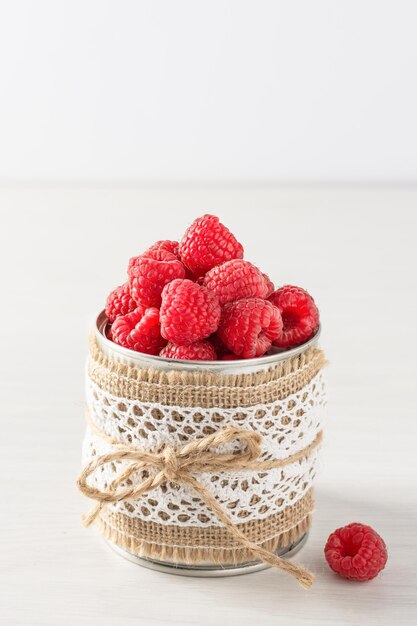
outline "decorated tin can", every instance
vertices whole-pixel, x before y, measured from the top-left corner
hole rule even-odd
[[[319,332],[303,346],[255,359],[207,362],[180,361],[138,353],[115,344],[109,339],[106,316],[101,312],[90,338],[90,351],[87,366],[87,427],[83,450],[83,470],[78,481],[80,490],[96,503],[85,519],[86,526],[95,522],[108,542],[126,557],[148,567],[187,575],[210,576],[240,574],[273,565],[290,573],[305,587],[311,586],[312,576],[308,571],[287,559],[306,539],[313,509],[313,486],[320,443],[325,405],[325,390],[323,378],[324,354],[318,346]]]

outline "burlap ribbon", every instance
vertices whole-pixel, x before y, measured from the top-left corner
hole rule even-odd
[[[252,553],[257,558],[292,575],[305,588],[312,587],[313,575],[303,567],[280,557],[249,540],[234,523],[231,518],[208,489],[197,480],[194,475],[203,472],[259,471],[282,467],[295,462],[309,455],[322,439],[321,431],[312,443],[300,451],[282,460],[260,461],[262,437],[259,433],[228,426],[212,434],[192,441],[178,448],[166,446],[159,452],[142,451],[113,440],[111,442],[115,449],[107,454],[102,455],[91,461],[83,470],[77,481],[78,488],[86,496],[97,501],[97,505],[84,518],[84,524],[88,526],[92,524],[106,503],[119,502],[130,499],[135,499],[167,482],[190,486],[223,524],[232,536]],[[116,461],[131,461],[106,489],[102,490],[88,483],[88,479],[101,467]],[[153,474],[138,485],[119,490],[120,485],[142,470],[151,470]],[[244,447],[232,453],[220,453],[212,450],[224,444],[240,442]],[[90,423],[96,433],[109,441],[108,436]]]

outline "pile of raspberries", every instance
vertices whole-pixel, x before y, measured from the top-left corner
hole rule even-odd
[[[289,284],[276,289],[268,276],[248,261],[243,260],[243,247],[229,230],[214,215],[205,215],[196,219],[186,231],[180,242],[167,240],[158,241],[142,254],[129,260],[127,282],[111,292],[107,299],[106,314],[109,324],[107,335],[113,342],[135,351],[174,359],[203,361],[245,359],[264,356],[273,346],[283,349],[299,346],[315,334],[319,325],[319,313],[312,297],[303,289]]]

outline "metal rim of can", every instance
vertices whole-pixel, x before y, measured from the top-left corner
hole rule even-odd
[[[132,562],[145,568],[164,573],[190,577],[202,577],[207,578],[226,577],[246,574],[261,571],[269,568],[272,566],[260,561],[255,561],[241,564],[221,565],[205,565],[195,566],[187,564],[164,562],[138,556],[129,551],[106,539],[107,545],[117,554]],[[307,540],[309,532],[306,532],[301,538],[286,548],[277,550],[276,554],[284,558],[290,558],[303,548]]]

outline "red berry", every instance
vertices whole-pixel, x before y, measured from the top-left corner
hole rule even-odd
[[[258,268],[247,261],[239,259],[234,259],[214,267],[205,275],[203,283],[207,288],[216,293],[222,306],[227,303],[245,298],[254,297],[265,298],[268,290],[267,284],[262,273]]]
[[[157,355],[167,342],[161,337],[159,311],[157,308],[147,308],[139,304],[134,311],[123,316],[117,317],[111,328],[112,338],[114,342],[120,345],[133,350],[149,354]]]
[[[266,284],[267,292],[265,296],[263,297],[268,298],[274,292],[275,288],[274,283],[272,282],[267,274],[263,273],[263,276]]]
[[[165,250],[173,254],[180,260],[179,253],[179,244],[177,241],[167,240],[158,241],[146,250],[145,254],[152,252],[156,250]],[[194,281],[194,277],[192,273],[188,268],[184,266],[185,271],[185,275],[184,277]]]
[[[196,360],[209,361],[216,360],[217,357],[213,345],[208,341],[200,341],[184,346],[180,346],[170,342],[167,345],[160,353],[161,357],[183,360]]]
[[[273,342],[276,346],[285,348],[300,345],[312,337],[318,329],[319,321],[319,313],[312,297],[303,289],[295,286],[287,285],[280,288],[269,297],[269,301],[279,309],[282,317],[283,327],[281,335]]]
[[[214,267],[232,259],[239,259],[243,258],[243,247],[236,239],[232,233],[219,221],[218,217],[208,214],[196,219],[186,231],[179,245],[179,251],[182,262],[189,268],[196,278],[204,274]]]
[[[324,551],[327,562],[332,570],[344,578],[359,581],[366,581],[374,578],[385,567],[387,560],[387,551],[385,543],[378,533],[368,526],[358,523],[352,523],[334,531],[328,538]]]
[[[154,306],[159,307],[161,303],[161,294],[165,285],[175,279],[185,277],[185,269],[183,265],[174,254],[162,248],[157,249],[152,249],[137,257],[130,259],[128,268],[129,284],[130,290],[133,297],[137,302],[149,307]]]
[[[281,334],[282,322],[279,310],[268,301],[257,298],[247,298],[226,304],[223,308],[218,331],[218,335],[228,349],[238,356],[245,358],[261,357],[271,346],[272,342]]]
[[[105,312],[108,320],[111,324],[119,315],[124,315],[134,310],[137,306],[137,304],[131,295],[128,283],[125,283],[112,291],[107,298]]]
[[[179,258],[178,247],[179,249],[179,244],[177,241],[167,240],[159,240],[151,246],[146,250],[145,254],[159,250],[164,250],[169,252]]]
[[[167,284],[162,293],[162,303],[160,312],[162,336],[178,345],[188,345],[206,338],[217,329],[221,313],[221,309],[216,295],[204,287],[187,279],[182,280],[178,279]]]
[[[222,356],[221,360],[226,361],[235,360],[239,360],[242,358],[232,353],[228,353]]]

